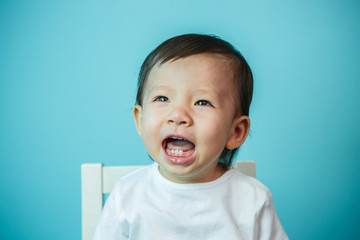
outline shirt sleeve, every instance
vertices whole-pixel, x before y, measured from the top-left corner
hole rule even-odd
[[[125,235],[124,235],[122,230],[118,215],[119,211],[118,210],[116,197],[113,191],[109,196],[106,202],[97,226],[95,232],[93,240],[125,240],[129,238]]]
[[[266,201],[265,200],[264,204],[257,217],[256,225],[257,225],[255,230],[256,234],[255,233],[256,238],[254,239],[263,240],[288,240],[288,238],[281,224],[277,214],[275,208],[273,201],[272,195],[269,191]]]

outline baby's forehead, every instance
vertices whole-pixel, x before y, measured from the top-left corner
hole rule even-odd
[[[148,76],[155,75],[160,72],[164,74],[167,74],[170,79],[172,75],[177,75],[180,73],[185,73],[191,76],[191,75],[198,74],[202,75],[206,74],[221,75],[225,78],[229,78],[233,79],[237,74],[237,60],[233,57],[222,54],[210,53],[202,53],[184,57],[171,59],[165,62],[160,61],[154,65]]]
[[[206,64],[214,68],[217,68],[222,69],[225,67],[229,68],[226,70],[235,70],[237,63],[238,62],[236,58],[230,55],[228,55],[217,53],[206,52],[204,53],[200,53],[187,56],[179,57],[181,56],[175,57],[166,61],[160,61],[154,66],[160,67],[164,65],[168,65],[172,63],[180,61],[180,62],[184,62],[186,60],[191,59],[195,62]]]
[[[194,88],[198,88],[200,87],[204,89],[210,88],[219,87],[219,90],[224,90],[229,91],[234,90],[236,83],[236,67],[233,59],[228,56],[225,56],[221,54],[205,53],[207,54],[198,54],[176,59],[170,60],[166,62],[156,64],[151,71],[147,80],[147,91],[149,91],[155,87],[160,86],[164,87],[169,84],[171,89],[173,83],[175,88],[179,81],[190,80],[193,84]]]

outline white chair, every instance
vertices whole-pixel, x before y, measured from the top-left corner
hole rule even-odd
[[[110,193],[114,185],[118,179],[130,173],[130,172],[145,166],[104,166],[100,163],[95,163],[91,164],[82,164],[81,169],[82,207],[82,240],[91,240],[93,236],[97,223],[100,217],[103,206],[103,194],[107,194]],[[255,161],[239,161],[234,164],[234,168],[247,175],[254,177],[256,177]]]

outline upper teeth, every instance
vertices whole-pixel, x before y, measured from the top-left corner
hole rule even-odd
[[[176,137],[171,137],[172,139],[179,140],[184,140],[184,139]]]

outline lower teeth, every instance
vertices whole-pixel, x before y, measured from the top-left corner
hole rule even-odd
[[[183,154],[183,150],[179,149],[181,150],[176,150],[178,149],[174,150],[170,150],[171,154],[178,155],[182,155]]]
[[[184,151],[181,149],[170,149],[172,150],[168,150],[168,154],[170,154],[176,156],[180,156],[184,154]]]

